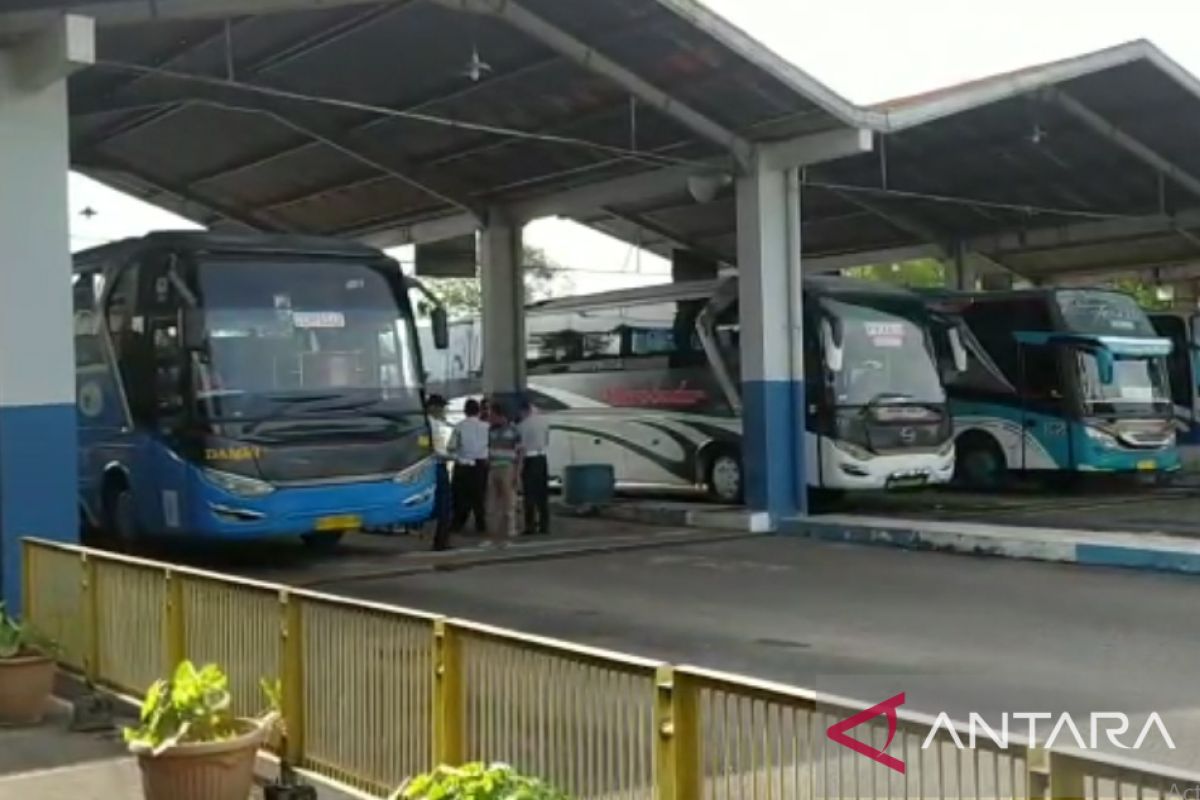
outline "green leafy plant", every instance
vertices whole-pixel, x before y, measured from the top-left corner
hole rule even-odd
[[[0,601],[0,659],[9,659],[32,655],[57,656],[58,648],[55,642],[26,624],[21,623],[9,615],[4,603]]]
[[[135,750],[144,750],[157,755],[179,744],[223,741],[234,738],[244,732],[238,718],[233,714],[227,676],[216,664],[209,664],[198,669],[190,660],[179,663],[170,680],[158,680],[150,688],[142,705],[138,726],[124,730],[125,741]],[[263,724],[273,723],[280,693],[278,682],[263,680],[261,684],[272,710],[262,720]]]
[[[502,764],[469,763],[460,767],[441,766],[429,773],[413,778],[392,796],[391,800],[571,800],[567,795],[549,786],[540,780],[518,774],[512,767]]]

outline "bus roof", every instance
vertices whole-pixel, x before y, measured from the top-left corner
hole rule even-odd
[[[130,238],[75,253],[74,257],[76,265],[84,265],[147,249],[163,249],[177,251],[238,254],[279,255],[291,254],[321,257],[336,257],[362,259],[383,257],[382,251],[356,241],[325,237],[288,234],[234,234],[203,231],[158,231],[139,237]]]
[[[731,277],[711,280],[687,281],[540,301],[526,306],[529,313],[544,313],[596,306],[624,305],[710,298],[725,281],[736,279]],[[880,282],[826,275],[814,275],[804,277],[804,290],[827,296],[908,298],[919,300],[911,290]]]

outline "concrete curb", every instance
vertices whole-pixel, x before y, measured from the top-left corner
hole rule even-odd
[[[633,536],[595,537],[584,539],[523,543],[519,540],[508,548],[500,550],[464,549],[406,557],[408,563],[339,575],[324,576],[308,581],[292,582],[295,586],[306,588],[413,575],[486,566],[567,558],[593,554],[602,554],[692,544],[719,542],[754,535],[746,532],[703,530],[681,530]]]
[[[1068,529],[1003,526],[953,521],[919,521],[836,515],[814,518],[787,520],[780,527],[780,533],[807,536],[819,540],[1010,558],[1105,567],[1116,567],[1200,575],[1200,540],[1156,534],[1085,531]]]
[[[739,508],[716,506],[711,507],[689,508],[677,504],[615,503],[590,510],[575,508],[558,501],[552,505],[553,513],[564,516],[586,518],[590,517],[625,522],[670,527],[682,527],[715,531],[740,532],[769,532],[769,515],[756,513]]]

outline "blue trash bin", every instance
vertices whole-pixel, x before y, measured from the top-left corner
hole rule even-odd
[[[596,506],[606,504],[613,499],[615,484],[615,472],[612,465],[604,464],[583,464],[564,467],[563,488],[564,500],[567,506],[578,507]]]

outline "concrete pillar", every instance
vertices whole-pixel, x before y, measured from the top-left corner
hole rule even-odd
[[[93,58],[94,42],[91,20],[67,16],[53,29],[0,50],[0,376],[0,593],[11,609],[18,609],[21,595],[21,537],[33,536],[71,542],[78,538],[75,388],[68,198],[69,141],[66,78],[72,68]]]
[[[489,223],[480,233],[483,353],[483,390],[490,395],[512,396],[525,390],[524,276],[523,269],[522,225],[512,220],[500,209],[489,214]]]
[[[770,170],[759,166],[737,182],[737,209],[743,415],[743,455],[746,505],[757,514],[756,527],[776,526],[781,518],[806,512],[805,396],[803,378],[803,334],[800,286],[800,227],[799,186],[795,171]]]
[[[944,263],[946,288],[959,291],[974,291],[978,288],[979,274],[978,266],[969,256],[969,252],[960,245],[956,245],[948,259]]]

